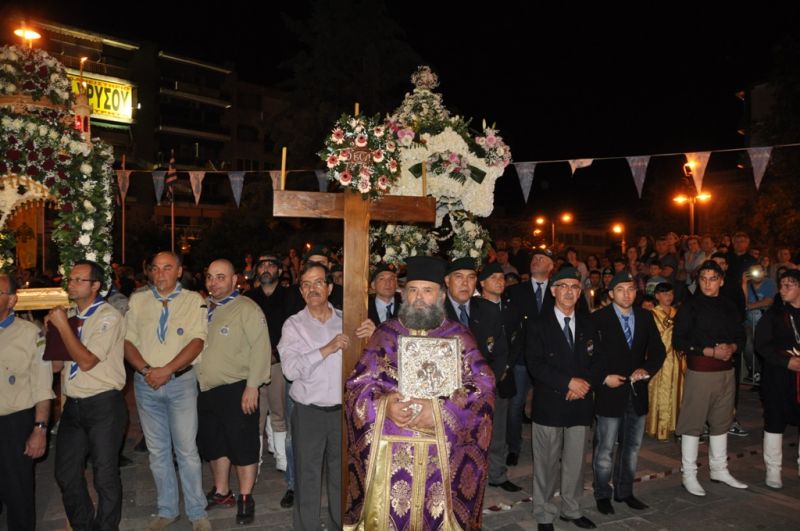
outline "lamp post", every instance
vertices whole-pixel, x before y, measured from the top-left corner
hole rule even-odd
[[[673,201],[680,205],[687,204],[689,205],[689,231],[690,235],[695,235],[695,206],[698,202],[703,203],[708,201],[712,198],[711,194],[705,192],[695,195],[691,195],[687,196],[682,194],[674,197]]]
[[[551,248],[555,249],[556,241],[555,218],[550,218],[551,230]],[[564,212],[559,216],[559,220],[564,224],[568,224],[572,222],[573,218],[572,214],[568,212]],[[543,216],[537,216],[534,221],[536,225],[543,226],[546,224],[547,219]]]
[[[27,41],[29,48],[32,48],[33,41],[41,38],[41,34],[29,28],[26,28],[24,22],[23,22],[21,27],[15,30],[14,29],[14,34],[19,37],[24,41]]]
[[[617,223],[612,226],[612,231],[613,233],[621,235],[621,252],[624,258],[626,250],[625,227],[623,223]]]

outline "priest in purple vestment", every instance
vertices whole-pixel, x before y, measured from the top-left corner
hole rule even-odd
[[[443,282],[446,263],[433,257],[413,257],[408,259],[407,283],[398,317],[384,322],[374,334],[346,384],[345,401],[349,451],[347,457],[349,479],[344,528],[350,530],[472,530],[481,528],[481,510],[487,479],[487,460],[492,431],[495,380],[491,370],[479,351],[471,332],[461,323],[445,319]],[[398,391],[398,341],[401,336],[456,337],[461,340],[460,377],[461,386],[447,396],[430,399],[404,398]]]

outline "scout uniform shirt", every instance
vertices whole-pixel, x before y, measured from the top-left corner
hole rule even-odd
[[[125,323],[121,313],[108,303],[102,303],[86,320],[82,321],[80,341],[93,355],[99,359],[99,363],[89,371],[78,370],[71,378],[71,366],[73,362],[66,362],[62,374],[62,388],[65,395],[71,398],[87,398],[111,390],[122,390],[126,382],[126,375],[124,367],[124,351]]]
[[[44,337],[37,326],[16,316],[10,325],[0,331],[0,403],[0,417],[32,408],[39,402],[55,398],[52,389],[52,366],[50,362],[42,360],[45,342]]]
[[[146,363],[153,367],[163,367],[173,359],[189,343],[194,339],[206,340],[206,303],[197,292],[182,289],[175,298],[167,303],[168,316],[166,330],[163,344],[158,335],[159,323],[164,305],[155,297],[149,288],[132,294],[129,304],[129,309],[125,317],[127,326],[126,339],[138,349]],[[194,365],[200,360],[199,356],[193,361]]]
[[[207,391],[212,388],[245,380],[248,387],[257,388],[261,385],[270,382],[271,347],[266,319],[260,307],[250,298],[243,296],[237,296],[228,302],[216,307],[211,314],[208,324],[208,335],[201,362],[198,367],[198,380],[201,391]]]

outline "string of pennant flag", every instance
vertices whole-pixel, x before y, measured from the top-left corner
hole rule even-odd
[[[562,163],[569,164],[572,176],[580,169],[590,167],[595,161],[627,159],[638,194],[641,199],[649,163],[652,158],[685,155],[687,165],[691,167],[691,175],[698,193],[702,191],[703,181],[707,165],[712,153],[746,151],[750,159],[753,172],[755,187],[759,189],[771,156],[773,149],[800,146],[800,142],[757,147],[725,149],[697,152],[667,153],[644,155],[532,161],[518,162],[513,163],[518,177],[525,201],[528,202],[536,167],[541,164]],[[269,175],[273,189],[278,189],[280,181],[280,169],[266,171],[234,171],[209,173],[227,173],[236,205],[240,205],[245,176],[249,174]],[[160,203],[166,187],[169,200],[172,186],[177,179],[176,172],[171,159],[168,169],[151,171],[155,191],[156,201]],[[196,204],[199,204],[206,171],[187,171]],[[133,172],[146,173],[139,170],[127,170],[121,169],[116,171],[121,198],[124,202],[129,187],[130,176]],[[326,170],[314,169],[321,191],[327,191],[328,182]],[[312,170],[291,170],[286,173],[305,172]]]

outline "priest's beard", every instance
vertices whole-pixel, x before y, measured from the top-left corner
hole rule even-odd
[[[398,312],[398,316],[403,325],[409,329],[414,330],[431,330],[440,326],[445,318],[444,297],[433,304],[428,305],[421,299],[417,299],[413,305],[405,301],[401,304]]]

